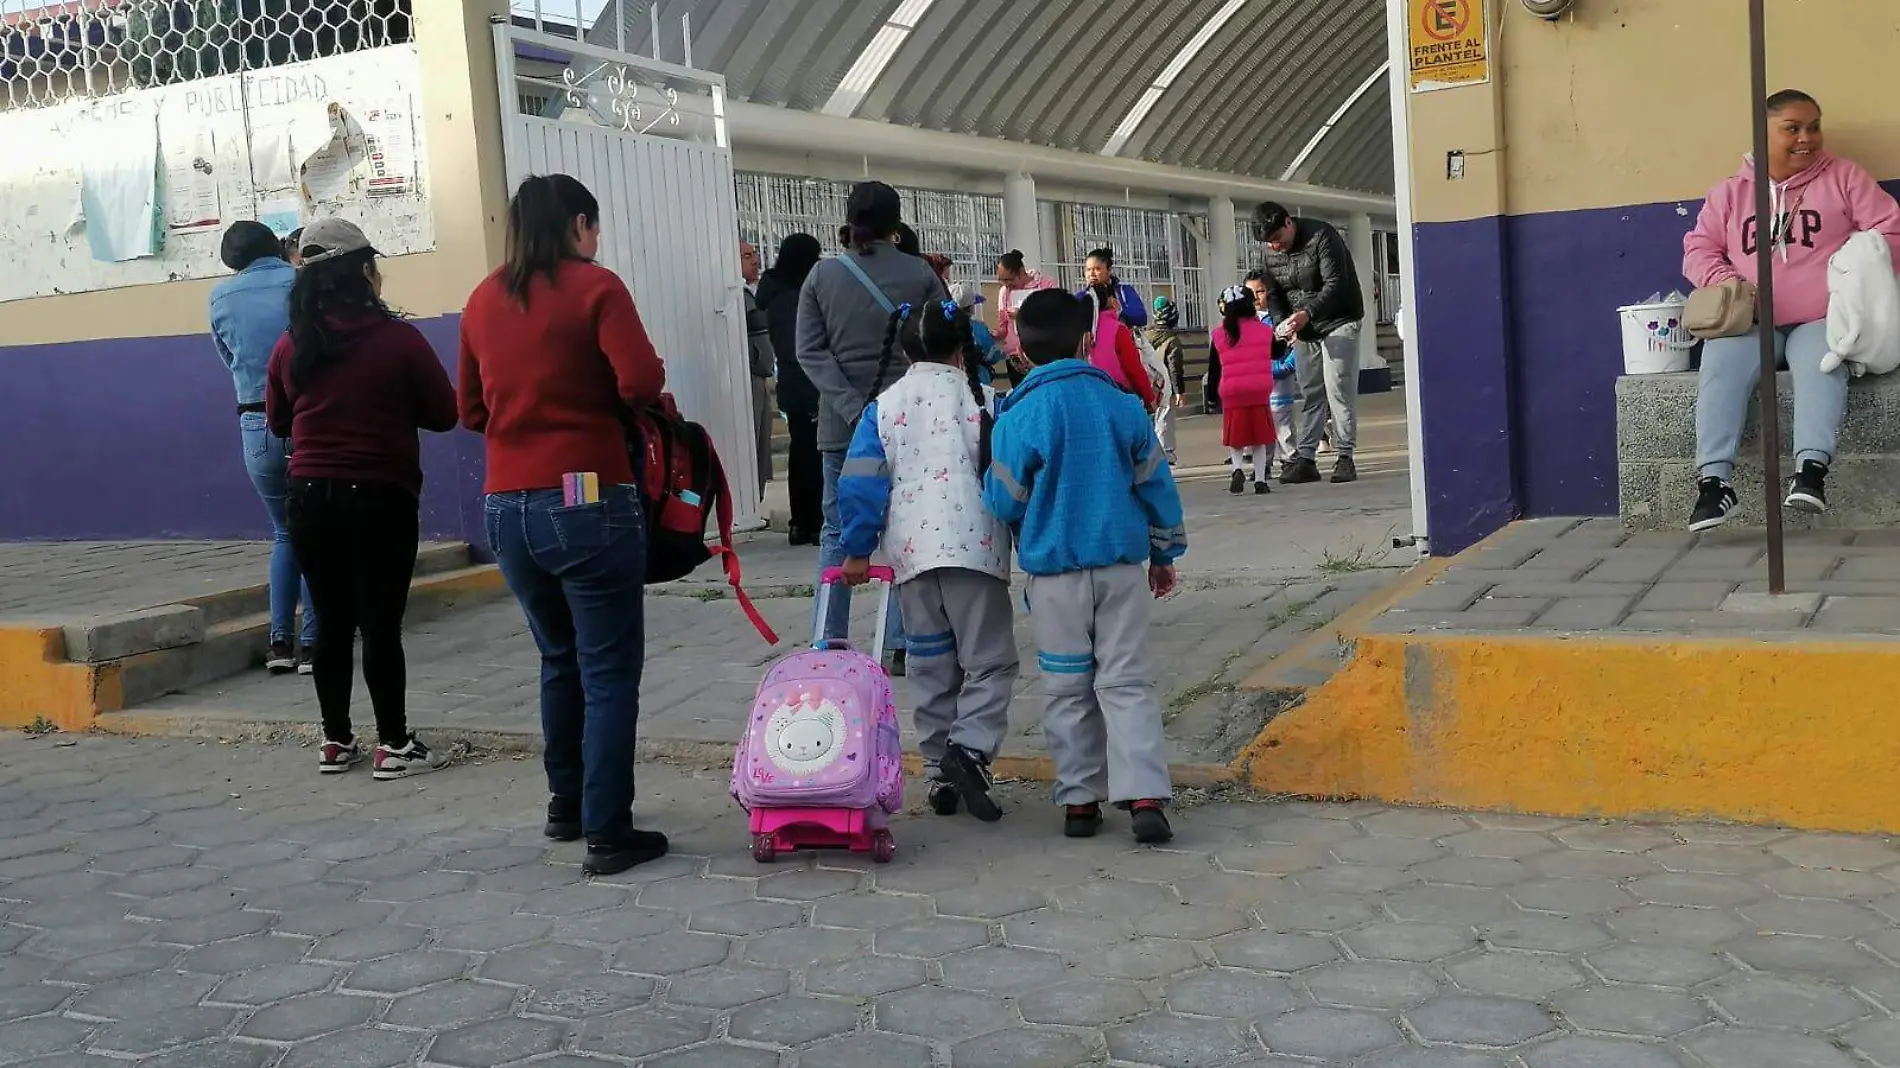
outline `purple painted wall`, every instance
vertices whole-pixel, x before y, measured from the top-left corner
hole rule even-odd
[[[5,417],[0,419],[0,540],[125,540],[165,538],[257,538],[269,536],[268,521],[243,468],[230,376],[218,362],[209,334],[0,348],[0,395],[5,397]],[[421,520],[425,537],[481,541],[482,441],[460,430],[448,435],[423,434],[424,493]],[[415,321],[454,375],[459,315]]]

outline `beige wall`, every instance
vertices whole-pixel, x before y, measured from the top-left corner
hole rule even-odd
[[[421,107],[426,127],[428,189],[437,240],[437,251],[393,258],[385,262],[385,295],[392,305],[418,318],[459,312],[473,286],[500,260],[502,223],[506,200],[490,13],[505,10],[503,0],[416,0],[416,33],[424,86]],[[202,279],[0,303],[0,345],[28,345],[117,338],[195,334],[209,331],[207,299],[217,279]]]
[[[1579,0],[1571,14],[1553,23],[1532,17],[1516,3],[1491,2],[1493,83],[1410,96],[1416,215],[1426,222],[1700,198],[1716,180],[1734,171],[1750,146],[1747,17],[1743,0]],[[1823,103],[1830,150],[1857,160],[1883,181],[1900,175],[1900,4],[1889,0],[1767,0],[1769,88],[1797,87],[1813,94]],[[1447,179],[1446,154],[1454,149],[1466,153],[1466,178]]]

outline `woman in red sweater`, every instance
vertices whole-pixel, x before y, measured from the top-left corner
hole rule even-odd
[[[340,774],[362,759],[350,718],[356,635],[363,640],[363,673],[379,729],[372,772],[376,779],[394,779],[439,769],[447,763],[408,731],[405,706],[406,670],[401,628],[418,548],[421,472],[417,429],[445,432],[456,427],[455,397],[445,370],[419,330],[395,316],[380,299],[382,280],[371,244],[355,224],[327,217],[302,231],[302,264],[289,297],[289,327],[267,362],[266,418],[274,435],[290,440],[288,520],[290,543],[310,591],[318,622],[312,673],[323,723],[319,772]]]
[[[485,531],[500,568],[523,609],[542,655],[544,762],[550,790],[546,835],[559,841],[587,838],[585,871],[610,875],[666,854],[666,836],[632,826],[633,772],[644,648],[643,591],[647,536],[622,416],[659,400],[666,374],[621,278],[593,262],[600,240],[598,202],[580,181],[559,174],[526,179],[509,205],[506,263],[473,291],[462,319],[459,383],[463,426],[486,436]],[[588,476],[577,499],[563,489],[569,474]]]

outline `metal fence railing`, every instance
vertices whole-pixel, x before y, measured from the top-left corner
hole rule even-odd
[[[0,109],[31,108],[258,69],[411,41],[413,29],[409,0],[0,0]]]
[[[979,283],[993,277],[996,260],[1005,252],[1001,197],[980,194],[899,187],[906,222],[917,232],[922,250],[951,258],[951,282]],[[830,255],[838,250],[837,232],[843,221],[850,182],[744,172],[735,176],[739,203],[741,236],[759,248],[769,264],[781,239],[794,233],[807,233],[817,237]]]

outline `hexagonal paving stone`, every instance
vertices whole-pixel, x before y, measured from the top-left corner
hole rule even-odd
[[[603,1016],[645,1004],[650,1000],[656,985],[653,980],[641,976],[609,974],[577,978],[536,988],[526,1007],[530,1013],[567,1019],[582,1020]]]
[[[799,906],[791,903],[750,900],[743,900],[696,910],[690,913],[690,930],[743,937],[758,934],[775,929],[797,926],[803,922],[803,913]]]
[[[1012,946],[1070,954],[1080,954],[1128,940],[1134,933],[1134,926],[1126,921],[1045,908],[1007,917],[1002,924],[1004,941]]]
[[[927,978],[923,964],[919,961],[892,957],[870,957],[866,956],[816,968],[806,973],[806,989],[812,993],[868,999],[923,984]]]
[[[982,947],[946,957],[942,961],[943,980],[947,985],[979,992],[1012,995],[1064,980],[1069,972],[1061,958],[1053,954],[1029,950],[999,947]]]
[[[1698,873],[1666,872],[1635,880],[1628,885],[1629,892],[1642,901],[1661,904],[1719,908],[1743,904],[1760,899],[1765,891],[1755,882],[1731,876]]]
[[[1347,895],[1378,895],[1419,882],[1419,877],[1406,869],[1370,865],[1330,864],[1324,867],[1289,877],[1289,882],[1308,894],[1320,896]]]
[[[578,1044],[581,1049],[621,1058],[638,1059],[702,1042],[709,1036],[712,1025],[711,1017],[670,1010],[633,1009],[592,1021],[583,1028]]]
[[[487,1068],[558,1050],[568,1033],[568,1026],[554,1022],[511,1018],[484,1021],[448,1031],[438,1036],[429,1051],[429,1061],[459,1068]]]
[[[72,1012],[109,1020],[120,1020],[198,1004],[216,983],[215,978],[172,972],[161,972],[116,981],[92,988],[74,1001],[71,1007]],[[0,989],[0,1007],[13,991],[31,992],[37,989],[55,993],[54,1005],[71,994],[71,990],[44,986]]]
[[[1900,852],[1889,841],[1869,836],[1803,834],[1783,839],[1768,846],[1768,850],[1792,864],[1811,869],[1841,869],[1849,871],[1875,871],[1900,863]]]
[[[1478,858],[1518,859],[1558,848],[1557,843],[1541,834],[1508,830],[1476,830],[1448,836],[1441,839],[1441,843],[1459,855]]]
[[[1893,884],[1875,875],[1864,872],[1799,868],[1774,869],[1757,877],[1760,884],[1785,897],[1849,900],[1879,897],[1892,892]]]
[[[633,942],[615,955],[610,965],[614,970],[661,976],[682,973],[724,962],[732,953],[732,940],[720,936],[680,931],[673,931]]]
[[[1403,1038],[1389,1019],[1376,1013],[1326,1008],[1306,1008],[1259,1021],[1255,1028],[1268,1050],[1323,1060],[1329,1063],[1343,1063],[1368,1053],[1399,1044]]]
[[[355,967],[341,984],[345,989],[389,995],[401,994],[462,976],[467,970],[473,958],[468,955],[438,951],[416,951],[389,956]]]
[[[10,1023],[4,1027],[5,1057],[22,1059],[71,1051],[85,1046],[87,1038],[94,1031],[94,1025],[55,1016],[43,1016]]]
[[[1573,917],[1603,914],[1631,906],[1634,902],[1632,896],[1615,883],[1605,879],[1534,879],[1508,888],[1507,893],[1521,908]]]
[[[539,847],[521,846],[500,846],[463,851],[446,857],[442,865],[444,870],[475,872],[492,872],[519,866],[538,863],[544,858],[545,851]]]
[[[715,1009],[727,1009],[783,994],[789,987],[789,977],[783,970],[752,967],[714,967],[675,978],[668,989],[667,999],[676,1004]]]
[[[1016,1068],[1032,1064],[1042,1068],[1068,1068],[1097,1062],[1088,1044],[1080,1037],[1066,1033],[1018,1027],[994,1032],[959,1043],[951,1049],[952,1068]]]
[[[108,1026],[93,1036],[89,1048],[95,1052],[124,1056],[139,1057],[157,1053],[170,1048],[218,1037],[237,1015],[232,1010],[207,1007],[185,1007],[123,1020]],[[11,1025],[8,1029],[11,1050],[11,1032],[21,1025]]]
[[[315,938],[327,937],[353,928],[370,927],[386,922],[397,906],[389,903],[351,901],[321,906],[287,913],[278,917],[275,928],[279,933],[300,935]]]
[[[1883,1068],[1900,1064],[1900,1021],[1889,1019],[1880,1019],[1856,1025],[1845,1033],[1844,1038],[1848,1046]]]
[[[1375,924],[1343,934],[1342,940],[1359,958],[1426,963],[1459,953],[1476,944],[1476,938],[1468,926],[1419,922],[1388,922]]]
[[[1213,858],[1220,869],[1231,872],[1271,875],[1284,875],[1307,871],[1320,867],[1327,863],[1328,855],[1324,849],[1311,845],[1255,844],[1222,850]]]
[[[482,978],[492,981],[530,987],[567,980],[579,976],[599,974],[604,970],[606,954],[598,948],[561,943],[542,942],[519,947],[492,955],[481,964],[477,974]]]
[[[648,884],[639,893],[638,904],[646,908],[670,909],[696,911],[714,906],[749,900],[753,897],[753,884],[751,880],[737,879],[686,877],[665,880]]]
[[[1254,909],[1255,920],[1267,931],[1330,933],[1344,931],[1361,925],[1381,916],[1377,909],[1365,901],[1348,898],[1317,898],[1301,895],[1292,899],[1263,903]]]
[[[1527,868],[1543,876],[1561,878],[1625,879],[1654,874],[1660,871],[1660,867],[1645,854],[1580,851],[1559,851],[1535,855],[1524,862]]]
[[[276,1003],[259,1011],[246,1022],[239,1033],[242,1037],[281,1042],[295,1042],[365,1024],[378,1007],[374,999],[333,994],[316,994]]]
[[[464,979],[456,979],[395,999],[385,1017],[386,1022],[399,1026],[437,1030],[449,1029],[493,1017],[507,1015],[519,993],[510,987]]]
[[[1347,1007],[1398,1009],[1424,1001],[1438,992],[1438,985],[1429,970],[1421,966],[1396,963],[1351,961],[1325,965],[1303,974],[1302,978],[1314,997],[1324,1004]]]
[[[765,1050],[720,1042],[675,1052],[645,1062],[647,1068],[776,1068],[781,1062],[778,1054]],[[545,1062],[537,1062],[535,1068],[541,1068]]]
[[[477,952],[493,952],[542,940],[548,937],[554,925],[554,920],[543,917],[517,915],[498,920],[478,922],[444,930],[437,934],[436,945],[444,949]]]
[[[184,946],[199,946],[264,931],[272,926],[275,917],[268,913],[245,911],[229,911],[208,916],[163,921],[152,930],[152,941]],[[294,929],[286,930],[280,927],[285,933],[302,934],[306,932]]]
[[[1171,1012],[1243,1020],[1286,1012],[1307,1003],[1286,980],[1230,969],[1207,969],[1186,974],[1168,981],[1165,991],[1166,1005]]]
[[[1670,1037],[1699,1026],[1711,1017],[1699,1000],[1687,995],[1631,986],[1618,985],[1569,991],[1559,996],[1553,1004],[1567,1020],[1584,1029],[1609,1033],[1660,1038]]]
[[[1518,915],[1505,920],[1479,926],[1479,934],[1488,945],[1502,949],[1515,949],[1548,952],[1575,953],[1609,943],[1613,939],[1601,925],[1590,921],[1543,915]]]
[[[1554,1041],[1533,1046],[1521,1054],[1530,1068],[1681,1068],[1681,1061],[1663,1047],[1626,1041],[1577,1036],[1567,1036]]]
[[[1110,1056],[1115,1059],[1166,1068],[1195,1068],[1235,1060],[1256,1047],[1239,1035],[1231,1024],[1223,1021],[1191,1019],[1160,1013],[1151,1013],[1128,1023],[1107,1029],[1105,1035]]]
[[[1544,997],[1555,991],[1584,984],[1588,978],[1578,967],[1567,959],[1546,954],[1509,951],[1490,951],[1447,966],[1447,974],[1461,988],[1472,993],[1534,997]]]
[[[1432,999],[1403,1015],[1406,1022],[1424,1041],[1473,1046],[1511,1046],[1549,1032],[1556,1026],[1548,1015],[1534,1003],[1511,998],[1463,995],[1451,995]]]
[[[924,917],[930,911],[927,899],[866,891],[829,896],[821,899],[814,905],[813,920],[814,926],[877,930],[893,927]]]
[[[869,952],[872,938],[870,932],[846,929],[799,927],[773,931],[752,940],[745,946],[744,954],[749,963],[798,969],[835,961],[861,957]]]
[[[1252,824],[1248,830],[1261,841],[1268,842],[1328,846],[1361,836],[1362,832],[1349,821],[1297,815],[1280,815]]]
[[[683,928],[688,920],[684,914],[672,911],[626,906],[610,910],[560,918],[553,924],[552,935],[557,940],[567,942],[596,943],[616,947],[627,943]]]
[[[1726,911],[1651,904],[1641,906],[1610,916],[1606,922],[1612,932],[1627,942],[1647,942],[1696,947],[1713,947],[1742,934],[1748,927],[1736,914]]]
[[[833,869],[788,870],[758,880],[756,891],[758,897],[796,901],[814,901],[834,895],[852,892],[859,888],[861,877],[858,873]]]
[[[915,921],[876,932],[873,943],[875,953],[926,958],[940,957],[986,944],[990,935],[986,925],[970,921],[938,918]]]
[[[1136,920],[1136,931],[1144,936],[1174,938],[1189,940],[1205,940],[1247,929],[1249,921],[1245,915],[1236,911],[1224,909],[1177,905],[1160,909],[1138,916]]]
[[[77,992],[72,988],[39,983],[0,987],[0,1023],[53,1011]],[[116,1018],[104,1013],[94,1012],[89,1014]]]
[[[1530,872],[1522,863],[1513,859],[1452,856],[1412,866],[1402,870],[1407,877],[1437,884],[1485,887],[1504,887],[1523,882],[1530,877]]]
[[[878,1030],[947,1042],[955,1042],[1005,1028],[1014,1021],[1003,1000],[957,990],[920,987],[878,999],[874,1008],[874,1022]]]
[[[1256,931],[1247,931],[1216,939],[1212,944],[1214,955],[1222,964],[1262,971],[1293,972],[1339,959],[1340,953],[1330,940],[1318,936],[1299,934],[1280,934]]]
[[[787,996],[751,1005],[732,1013],[728,1032],[735,1039],[785,1047],[797,1046],[850,1033],[856,1029],[860,1021],[860,1012],[856,1006],[842,1001],[794,996]]]
[[[1754,848],[1711,844],[1691,844],[1665,847],[1650,851],[1647,856],[1665,869],[1670,871],[1715,874],[1745,875],[1779,866],[1782,862],[1777,858]]]
[[[1431,840],[1372,836],[1347,841],[1334,845],[1330,850],[1333,856],[1344,863],[1396,867],[1401,867],[1428,862],[1446,856],[1449,850]]]
[[[1115,978],[1139,981],[1155,980],[1197,967],[1202,962],[1190,944],[1173,940],[1145,938],[1106,949],[1080,959],[1079,966],[1089,974],[1103,978]]]
[[[1493,889],[1427,885],[1407,889],[1387,896],[1385,902],[1387,910],[1396,918],[1403,921],[1422,921],[1470,925],[1486,923],[1511,918],[1518,914],[1516,907],[1502,891]]]
[[[1724,944],[1721,948],[1750,967],[1767,972],[1811,973],[1825,977],[1834,977],[1887,967],[1865,949],[1849,940],[1792,935],[1745,935]],[[1895,932],[1884,931],[1871,937],[1875,939],[1895,938]],[[1876,943],[1875,950],[1884,948]]]
[[[602,910],[624,908],[631,902],[631,888],[599,883],[564,885],[530,894],[520,909],[522,913],[535,916],[560,917],[578,916]],[[548,869],[562,879],[568,878],[567,873],[558,869]]]
[[[228,1042],[185,1047],[159,1056],[141,1059],[137,1062],[138,1068],[268,1068],[280,1055],[280,1050],[269,1045]],[[100,1060],[90,1057],[81,1059],[75,1055],[70,1062],[65,1059],[32,1062],[19,1068],[101,1068]]]
[[[1833,901],[1772,899],[1741,908],[1740,913],[1764,933],[1780,933],[1834,938],[1853,937],[1889,926],[1885,920],[1870,909],[1859,905]]]
[[[1028,887],[980,880],[972,886],[946,890],[935,895],[936,911],[942,916],[982,920],[993,920],[1047,906],[1048,900],[1041,891]]]
[[[405,906],[398,915],[401,923],[433,928],[457,926],[488,919],[497,919],[514,913],[526,900],[525,895],[474,890],[470,890],[416,902]]]
[[[1686,1040],[1684,1046],[1710,1068],[1854,1068],[1855,1060],[1823,1038],[1753,1030],[1738,1027],[1705,1031]]]
[[[349,963],[369,961],[419,948],[427,940],[429,929],[413,926],[389,924],[376,927],[342,932],[319,941],[307,953],[311,959]]]
[[[1046,987],[1024,994],[1018,999],[1017,1006],[1024,1019],[1031,1023],[1063,1025],[1081,1027],[1101,1027],[1137,1016],[1151,1008],[1150,1002],[1137,986],[1128,983],[1096,980],[1078,980]]]
[[[1472,825],[1460,816],[1453,813],[1433,810],[1401,808],[1378,813],[1359,820],[1358,825],[1370,834],[1387,836],[1411,838],[1439,839],[1470,830]]]
[[[804,1052],[801,1057],[806,1063],[824,1068],[893,1068],[931,1064],[931,1052],[928,1046],[911,1039],[876,1033],[863,1033],[824,1042]]]
[[[51,977],[58,981],[92,985],[155,972],[172,964],[180,956],[176,947],[147,945],[131,945],[123,948],[81,957],[60,967]]]
[[[1178,906],[1178,900],[1170,889],[1156,884],[1100,878],[1088,882],[1056,889],[1049,896],[1061,909],[1108,917],[1140,916],[1152,911]]]
[[[1862,1002],[1848,994],[1830,987],[1760,974],[1748,974],[1725,977],[1703,991],[1721,1010],[1742,1025],[1811,1030],[1829,1030],[1866,1015],[1869,1009]]]
[[[327,989],[340,971],[330,966],[302,963],[270,964],[223,980],[208,996],[209,1001],[245,1005],[260,1005]]]

